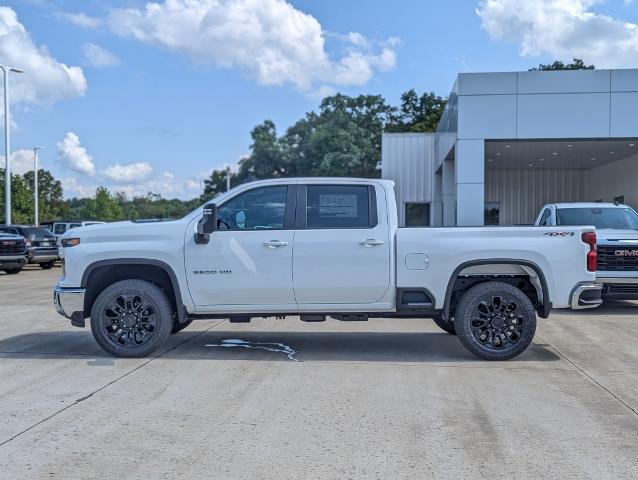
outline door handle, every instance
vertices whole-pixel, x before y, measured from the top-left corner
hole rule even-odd
[[[263,246],[269,248],[277,248],[284,247],[288,245],[288,242],[284,241],[275,240],[271,240],[263,243]]]
[[[373,239],[366,239],[358,243],[365,247],[370,247],[383,245],[385,242],[381,240]]]

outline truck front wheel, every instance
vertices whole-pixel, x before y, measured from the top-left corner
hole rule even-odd
[[[530,344],[535,334],[536,326],[536,315],[533,305],[527,296],[519,289],[503,282],[492,281],[479,284],[473,287],[464,293],[456,307],[454,321],[456,332],[461,342],[466,348],[479,357],[486,360],[505,360],[513,358],[523,352]]]
[[[96,299],[91,310],[91,329],[94,337],[98,344],[109,354],[120,357],[143,357],[150,354],[166,341],[171,332],[173,325],[173,310],[169,300],[160,288],[149,282],[141,280],[124,280],[108,286]]]

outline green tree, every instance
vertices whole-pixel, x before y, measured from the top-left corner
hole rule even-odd
[[[117,198],[112,197],[107,188],[101,186],[96,189],[95,198],[88,199],[88,200],[81,210],[81,217],[85,220],[92,220],[111,221],[123,219],[122,210],[118,202]]]
[[[563,70],[594,70],[596,66],[592,65],[586,65],[582,59],[573,58],[573,62],[565,64],[561,61],[555,61],[551,64],[540,64],[536,67],[529,69],[529,71],[540,71]]]
[[[376,95],[361,95],[354,97],[339,94],[322,99],[318,112],[310,112],[303,118],[290,127],[282,137],[278,137],[274,123],[268,120],[251,131],[253,141],[250,155],[240,162],[237,180],[240,183],[253,179],[298,176],[351,176],[374,177],[378,176],[377,166],[380,160],[381,135],[386,125],[397,122],[398,118],[396,108],[387,104],[383,97]]]
[[[33,198],[30,190],[25,178],[21,175],[15,175],[11,174],[11,193],[12,199],[11,203],[12,209],[11,215],[13,224],[28,224],[33,223],[33,215],[34,211]],[[4,168],[0,172],[0,208],[2,217],[4,223],[5,201],[5,181]]]
[[[200,200],[203,203],[226,191],[227,187],[227,178],[230,176],[231,187],[236,185],[236,176],[228,169],[224,169],[222,170],[213,170],[209,178],[204,180],[204,190]]]
[[[420,97],[413,88],[402,94],[399,118],[397,122],[386,127],[386,131],[391,132],[435,132],[448,100],[435,95],[433,92],[423,93]]]
[[[55,179],[48,170],[38,169],[38,198],[39,214],[40,220],[49,220],[64,217],[64,208],[63,191],[61,182]],[[32,199],[34,196],[34,175],[32,170],[24,174],[24,178]]]

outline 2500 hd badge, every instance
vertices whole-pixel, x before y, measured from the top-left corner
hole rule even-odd
[[[194,270],[193,273],[195,275],[207,275],[228,274],[232,274],[232,270],[226,269],[228,270]]]

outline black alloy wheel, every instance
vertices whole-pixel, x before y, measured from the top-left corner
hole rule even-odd
[[[508,296],[496,294],[483,299],[475,306],[471,321],[471,328],[474,338],[486,348],[499,351],[508,348],[521,340],[524,321],[524,316],[517,301]]]
[[[128,348],[136,348],[151,340],[157,329],[157,313],[151,300],[140,294],[118,294],[109,301],[101,319],[103,329],[108,339],[117,346]]]
[[[458,336],[463,345],[479,357],[488,360],[504,360],[512,358],[523,352],[530,344],[534,336],[536,328],[536,312],[529,298],[520,289],[502,282],[492,281],[476,285],[464,293],[456,308],[454,325]]]
[[[142,357],[150,354],[166,340],[172,329],[174,312],[172,306],[165,293],[157,286],[149,282],[141,280],[124,280],[111,285],[104,290],[95,301],[91,310],[91,328],[94,338],[105,351],[113,355],[123,357]]]

